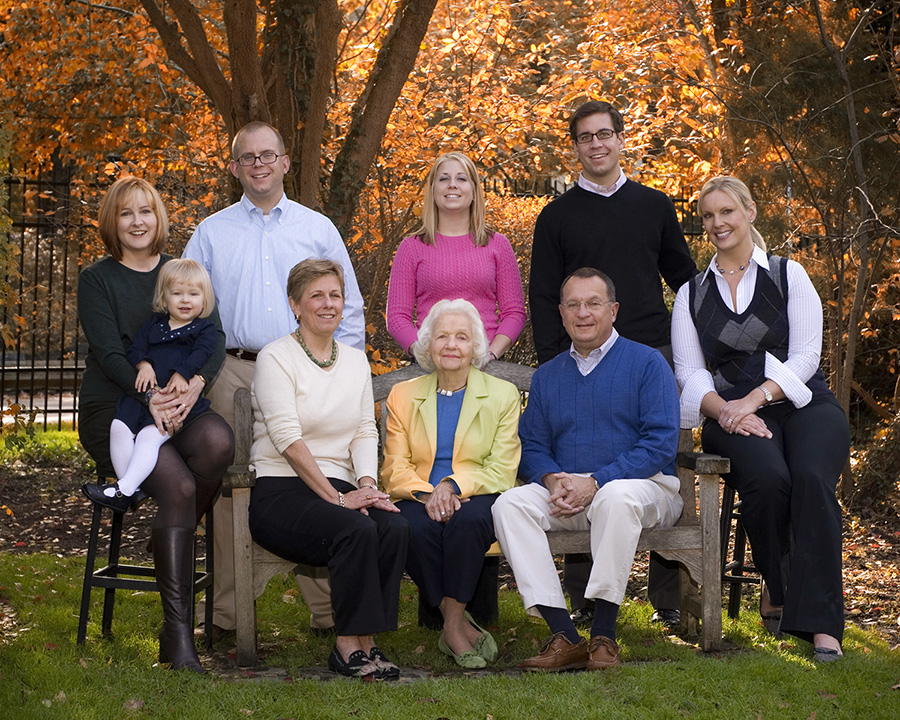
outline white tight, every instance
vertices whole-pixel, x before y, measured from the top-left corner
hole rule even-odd
[[[118,486],[121,493],[130,497],[150,474],[156,465],[160,447],[171,437],[167,434],[161,435],[155,425],[143,427],[136,436],[123,421],[114,418],[110,428],[110,455],[118,480]],[[115,495],[115,489],[111,486],[103,491],[110,496]]]

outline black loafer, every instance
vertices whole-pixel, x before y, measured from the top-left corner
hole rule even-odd
[[[377,646],[373,646],[369,654],[369,659],[379,668],[377,675],[381,679],[389,681],[396,680],[400,677],[400,668],[395,664],[387,659],[382,650]]]
[[[94,503],[98,505],[112,509],[114,512],[123,513],[132,508],[134,499],[134,495],[130,497],[122,495],[118,488],[117,484],[111,485],[103,485],[96,483],[87,483],[82,486],[82,491],[86,497]],[[107,496],[103,491],[108,487],[115,487],[117,493],[113,496]],[[143,493],[141,493],[144,499],[147,496]]]
[[[680,628],[680,610],[676,609],[656,609],[651,618],[651,622],[658,623],[662,623],[670,632],[677,632]]]
[[[345,661],[342,657],[336,646],[332,650],[328,660],[328,665],[329,669],[342,676],[360,678],[368,680],[373,680],[377,678],[378,666],[361,650],[357,650],[350,654],[349,658]]]

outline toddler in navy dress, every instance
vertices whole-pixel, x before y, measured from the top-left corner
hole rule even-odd
[[[160,270],[154,295],[154,314],[138,331],[125,356],[137,369],[135,388],[141,398],[128,394],[123,395],[118,402],[110,429],[110,456],[119,481],[105,486],[92,483],[85,484],[83,491],[93,502],[122,511],[124,498],[130,498],[154,469],[160,448],[171,437],[169,433],[158,429],[149,409],[149,401],[164,383],[167,390],[180,395],[189,389],[189,381],[205,364],[215,349],[218,331],[208,317],[216,304],[209,275],[199,263],[188,259],[168,261]],[[211,401],[201,396],[183,421],[183,427],[209,409]]]

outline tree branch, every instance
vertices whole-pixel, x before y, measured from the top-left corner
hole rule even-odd
[[[350,125],[341,150],[336,158],[329,188],[327,212],[342,233],[346,233],[358,205],[358,196],[379,148],[386,126],[398,97],[412,70],[421,44],[438,0],[403,0],[396,13],[390,29],[384,39],[364,90],[353,107]]]

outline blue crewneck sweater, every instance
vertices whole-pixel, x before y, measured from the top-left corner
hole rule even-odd
[[[626,478],[648,478],[659,472],[674,476],[679,432],[679,399],[674,375],[662,355],[653,349],[620,337],[592,373],[582,377],[568,351],[540,366],[533,376],[528,402],[520,422],[519,433],[523,445],[519,475],[529,482],[539,482],[545,474],[558,472],[591,473],[600,487],[612,480]]]

